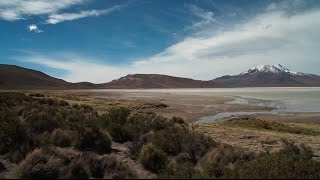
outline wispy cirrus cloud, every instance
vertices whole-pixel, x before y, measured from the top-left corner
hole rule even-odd
[[[87,1],[88,0],[34,0],[1,0],[0,3],[0,18],[7,21],[14,21],[28,18],[29,16],[40,15],[51,14],[56,13],[61,10],[68,8],[72,6],[81,4]]]
[[[192,15],[198,18],[198,20],[192,23],[191,26],[188,26],[187,29],[201,30],[209,27],[215,24],[222,25],[222,23],[218,21],[215,17],[214,12],[209,10],[204,9],[196,5],[192,4],[187,4],[186,6],[187,8],[191,14]]]
[[[53,14],[49,15],[49,17],[46,21],[47,24],[55,24],[60,23],[64,21],[68,21],[75,20],[88,17],[95,16],[99,16],[107,14],[119,9],[124,6],[118,5],[112,7],[111,8],[99,10],[93,9],[95,10],[84,10],[77,13],[67,13]]]

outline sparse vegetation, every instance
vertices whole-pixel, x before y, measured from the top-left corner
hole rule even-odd
[[[196,178],[320,178],[320,162],[313,159],[313,153],[309,148],[303,145],[297,145],[290,141],[283,140],[283,149],[276,152],[264,152],[259,154],[214,141],[213,139],[199,132],[194,131],[182,118],[174,117],[170,119],[155,115],[142,113],[116,105],[108,111],[100,115],[90,106],[86,105],[72,104],[59,100],[46,98],[38,95],[26,95],[22,93],[9,93],[0,93],[0,170],[6,174],[18,178],[134,178],[141,177],[136,171],[134,166],[129,166],[128,161],[141,164],[144,171],[155,174],[159,178],[181,178],[185,179]],[[310,132],[309,129],[299,129],[279,123],[247,120],[242,121],[234,120],[224,122],[231,126],[238,127],[245,126],[249,128],[276,131],[283,131],[294,134]],[[112,140],[129,149],[120,153],[128,153],[120,158],[116,151],[112,150]],[[6,167],[14,167],[7,170]],[[275,142],[270,140],[269,144]]]
[[[225,121],[224,124],[225,124],[232,127],[243,127],[257,129],[261,129],[273,131],[285,132],[295,134],[317,135],[319,135],[320,133],[320,132],[316,132],[310,129],[299,127],[293,125],[289,126],[280,122],[271,121],[273,122],[252,118],[235,118]]]

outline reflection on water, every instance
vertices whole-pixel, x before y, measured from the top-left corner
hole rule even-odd
[[[264,114],[269,114],[286,115],[291,115],[293,114],[284,113],[280,113],[275,111],[272,111],[268,112],[224,112],[216,114],[217,115],[203,117],[198,119],[197,123],[209,123],[217,121],[222,120],[225,118],[235,117],[243,115],[247,115]]]
[[[286,107],[290,104],[288,103],[277,100],[268,100],[256,99],[246,98],[242,98],[238,96],[233,97],[235,98],[234,101],[228,102],[228,104],[236,104],[249,105],[258,106],[269,107],[277,109],[286,109]]]

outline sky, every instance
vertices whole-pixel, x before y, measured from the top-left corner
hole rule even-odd
[[[223,75],[235,75],[252,67],[264,64],[280,64],[295,71],[316,74],[320,75],[320,0],[183,0],[176,1],[168,0],[0,0],[0,64],[12,64],[41,71],[49,75],[71,82],[82,82],[105,83],[129,74],[162,74],[204,80],[210,80]]]

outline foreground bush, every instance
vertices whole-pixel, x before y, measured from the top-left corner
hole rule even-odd
[[[34,151],[27,155],[26,159],[21,162],[18,166],[16,170],[16,174],[18,178],[29,179],[37,179],[41,178],[48,179],[58,178],[59,173],[59,169],[62,165],[62,160],[50,155],[50,154],[45,153],[43,150],[39,149],[35,149]]]
[[[299,147],[295,145],[291,142],[285,141],[285,148],[279,152],[271,154],[262,154],[252,161],[245,163],[241,162],[237,163],[234,169],[233,177],[240,178],[245,178],[254,179],[258,178],[269,179],[273,179],[277,178],[284,179],[316,179],[320,178],[320,162],[318,161],[312,160],[312,153],[309,149],[302,145]]]
[[[91,151],[95,152],[99,154],[107,154],[111,152],[111,141],[108,136],[102,133],[98,128],[94,127],[81,127],[78,132],[78,136],[76,144],[76,148],[77,148],[82,151]]]
[[[158,177],[158,178],[163,179],[195,179],[204,178],[204,177],[199,170],[195,168],[193,164],[189,162],[185,162],[183,163],[172,163],[165,168],[165,169],[161,171]]]
[[[54,145],[62,147],[68,147],[72,145],[72,142],[74,138],[75,140],[74,134],[73,132],[69,130],[55,129],[52,133],[50,137],[50,138]]]
[[[121,107],[117,108],[111,108],[109,112],[107,114],[103,114],[99,119],[100,120],[99,122],[102,127],[106,128],[112,137],[114,141],[121,143],[125,142],[132,139],[132,133],[131,135],[130,130],[126,124],[126,123],[130,114],[130,112],[128,109]]]
[[[167,156],[163,151],[158,149],[152,144],[148,144],[143,147],[140,155],[139,160],[144,167],[149,170],[153,172],[159,172],[164,168],[165,168],[167,161]]]

